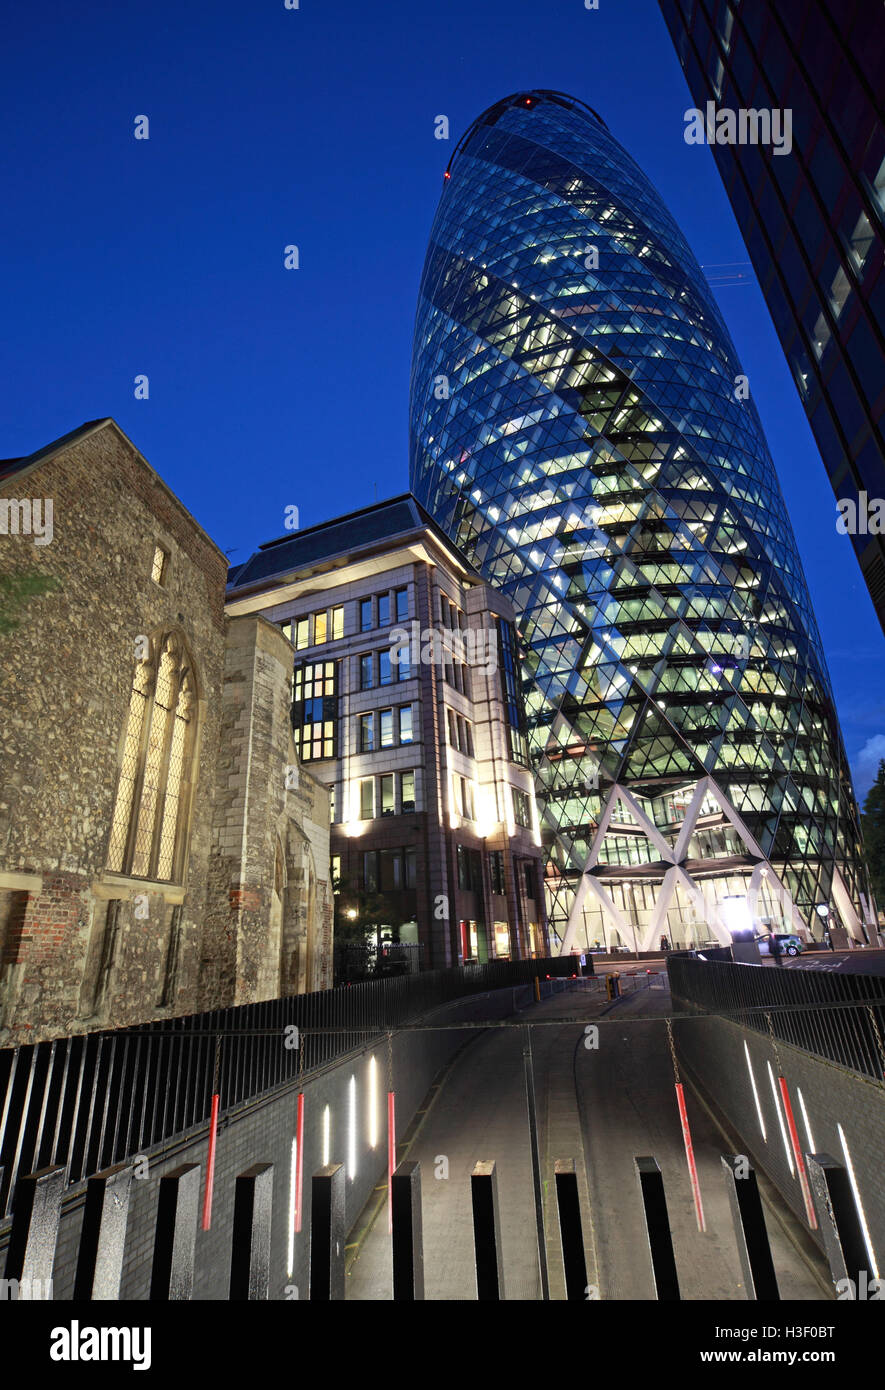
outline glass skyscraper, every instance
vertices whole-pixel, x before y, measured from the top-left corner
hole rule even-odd
[[[628,946],[719,939],[749,914],[786,930],[816,923],[815,906],[828,904],[860,941],[868,914],[857,813],[823,653],[778,480],[731,340],[697,262],[658,194],[592,109],[555,91],[511,95],[483,112],[462,138],[446,172],[420,287],[411,380],[410,465],[413,492],[487,579],[504,590],[520,616],[529,744],[542,816],[551,925],[567,949],[599,941]]]
[[[710,145],[837,498],[847,505],[839,525],[848,531],[880,621],[885,629],[885,538],[873,501],[885,498],[885,129],[881,101],[885,85],[885,22],[882,5],[866,0],[659,0],[697,109],[789,110],[791,131],[790,148],[775,153],[771,145],[722,143]]]

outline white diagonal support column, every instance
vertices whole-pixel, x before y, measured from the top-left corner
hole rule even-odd
[[[832,884],[833,899],[841,917],[853,939],[863,944],[865,940],[861,923],[838,866],[834,866],[834,872]]]

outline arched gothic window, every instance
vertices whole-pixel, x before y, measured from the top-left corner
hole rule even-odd
[[[178,882],[183,878],[187,832],[187,819],[197,718],[194,671],[182,637],[173,631],[151,642],[146,659],[137,663],[131,691],[123,757],[113,817],[108,857],[108,869],[151,881]]]

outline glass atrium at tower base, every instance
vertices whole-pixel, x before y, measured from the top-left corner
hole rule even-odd
[[[593,110],[560,92],[534,91],[512,95],[483,112],[462,138],[447,169],[421,281],[413,350],[410,415],[411,490],[487,580],[503,589],[519,616],[528,747],[541,813],[550,926],[565,951],[599,945],[643,949],[729,940],[736,927],[821,933],[822,907],[859,942],[876,940],[854,796],[822,647],[780,486],[734,346],[699,266],[659,195]]]

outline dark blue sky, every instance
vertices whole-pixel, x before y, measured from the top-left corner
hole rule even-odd
[[[296,504],[303,527],[407,488],[408,376],[416,291],[443,170],[461,132],[493,100],[527,86],[567,90],[593,106],[658,187],[705,268],[748,260],[709,149],[685,145],[683,113],[692,103],[655,0],[601,0],[598,12],[578,0],[454,0],[426,7],[408,0],[302,0],[298,11],[273,3],[50,3],[8,11],[2,85],[3,317],[1,457],[27,454],[86,420],[111,414],[234,562],[283,530],[284,508]],[[778,467],[821,629],[860,796],[885,753],[882,637],[847,537],[837,535],[835,501],[750,266],[742,285],[717,289]],[[300,270],[286,272],[282,252],[289,242],[300,247]],[[151,382],[148,401],[134,399],[134,377],[144,372]],[[448,115],[452,140],[434,139],[434,117]],[[134,140],[134,119],[149,116],[150,141]]]

